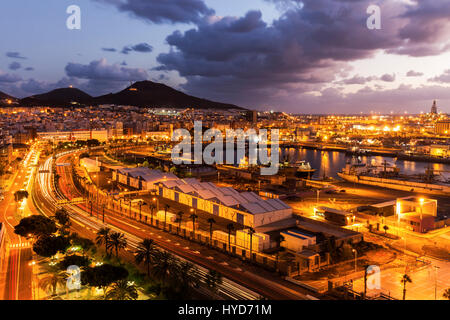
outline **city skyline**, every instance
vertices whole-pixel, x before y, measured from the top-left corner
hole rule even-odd
[[[79,1],[52,1],[24,6],[22,1],[3,3],[3,18],[0,23],[2,30],[15,30],[5,34],[3,50],[0,54],[0,91],[19,97],[28,96],[71,85],[81,89],[92,95],[99,95],[120,90],[128,86],[131,81],[146,80],[161,82],[192,95],[233,104],[252,109],[285,111],[295,113],[329,113],[331,104],[340,113],[378,112],[411,113],[428,112],[432,100],[437,100],[440,111],[447,112],[450,99],[448,62],[450,46],[446,39],[449,22],[450,1],[342,1],[332,0],[310,1],[254,0],[241,3],[233,1],[226,4],[213,0],[169,1],[163,4],[153,1],[125,0],[83,0]],[[81,30],[70,30],[66,28],[67,9],[72,4],[81,8]],[[370,15],[365,10],[372,4],[380,5],[381,30],[369,30],[365,24]]]

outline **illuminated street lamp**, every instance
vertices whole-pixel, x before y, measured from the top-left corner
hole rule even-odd
[[[399,235],[399,231],[401,215],[401,203],[399,202],[397,202],[396,206],[397,222],[397,236]]]
[[[423,211],[423,209],[424,199],[422,198],[419,199],[420,207],[420,232],[422,232],[422,227],[423,229],[422,225]]]
[[[355,258],[355,262],[354,264],[355,268],[355,272],[357,272],[357,251],[354,249],[352,249],[353,254],[354,252]]]

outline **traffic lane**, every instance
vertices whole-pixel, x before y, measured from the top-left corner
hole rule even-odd
[[[10,255],[8,259],[8,265],[5,286],[5,294],[8,298],[8,300],[30,300],[32,295],[31,288],[31,271],[28,267],[29,258],[25,248],[17,247],[19,248],[9,250]],[[15,204],[14,193],[22,187],[26,179],[24,170],[18,172],[6,199],[3,215],[3,219],[10,246],[22,244],[21,237],[14,233],[14,226],[18,223],[16,216],[17,205]]]
[[[29,264],[32,260],[32,248],[22,248],[20,251],[20,262],[19,281],[18,294],[19,300],[33,300],[32,293],[32,279],[33,275],[32,270],[32,266]]]

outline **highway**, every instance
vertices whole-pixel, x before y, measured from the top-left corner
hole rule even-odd
[[[2,202],[1,213],[1,219],[4,223],[6,228],[7,244],[7,256],[5,265],[3,295],[3,300],[30,300],[33,298],[32,293],[32,269],[29,264],[32,258],[31,242],[21,237],[14,233],[14,226],[18,224],[21,217],[29,215],[34,209],[28,198],[20,204],[16,203],[14,197],[14,193],[19,190],[30,190],[32,186],[32,182],[36,165],[39,157],[39,152],[32,146],[12,178],[12,183]]]
[[[183,240],[159,230],[124,217],[109,209],[105,209],[105,224],[113,230],[125,233],[131,250],[135,248],[143,238],[152,238],[157,246],[170,252],[179,258],[191,261],[200,269],[203,277],[211,269],[218,271],[224,275],[224,283],[220,286],[219,291],[226,299],[246,300],[258,299],[262,296],[272,299],[308,299],[305,295],[311,293],[281,279],[274,280],[260,274],[253,273],[233,266],[225,261],[220,263],[216,261],[215,257],[205,254],[202,246],[192,243],[188,245],[182,244]],[[39,187],[35,189],[41,191],[34,194],[36,204],[43,212],[53,212],[58,208],[57,201],[64,199],[71,199],[82,196],[73,185],[70,167],[56,167],[59,175],[59,191],[54,191],[52,172],[51,174],[53,158],[49,158],[40,169],[45,173],[40,173],[36,181]],[[77,226],[94,233],[104,226],[100,219],[94,218],[97,216],[101,217],[102,213],[97,211],[94,204],[92,218],[89,214],[88,206],[83,204],[75,205],[63,205]],[[56,157],[56,163],[68,162],[67,158],[74,152],[67,152]],[[224,255],[225,259],[231,260],[230,258]]]

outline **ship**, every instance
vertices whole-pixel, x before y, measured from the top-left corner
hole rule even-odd
[[[426,170],[425,174],[408,175],[402,174],[397,166],[389,164],[386,161],[380,165],[373,164],[353,163],[347,163],[341,172],[337,173],[340,178],[353,183],[376,186],[385,188],[419,193],[450,196],[450,185],[447,180],[438,177],[430,168]]]
[[[279,174],[284,175],[287,177],[294,177],[300,179],[311,179],[316,170],[316,169],[312,168],[309,162],[308,162],[304,160],[298,160],[292,164],[287,161],[281,164],[279,168]]]

